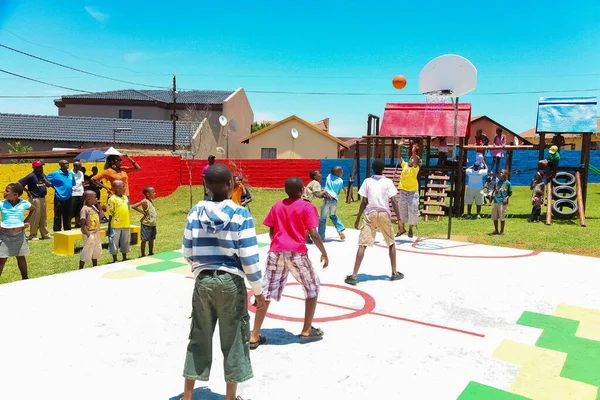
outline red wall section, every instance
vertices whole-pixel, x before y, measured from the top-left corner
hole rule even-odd
[[[245,159],[243,160],[217,160],[216,163],[226,163],[231,169],[234,174],[243,176],[245,181],[249,186],[265,188],[283,188],[286,179],[291,176],[297,176],[301,177],[305,184],[310,182],[309,174],[312,169],[320,170],[320,159],[301,159],[297,160],[283,159],[275,159],[271,160],[261,159]],[[207,163],[206,159],[199,161],[194,161],[192,169],[192,181],[194,185],[202,185],[202,169]],[[189,184],[189,174],[188,165],[192,162],[181,159],[181,183],[185,185]]]
[[[142,169],[140,171],[129,174],[129,179],[130,199],[132,203],[139,201],[144,197],[142,191],[145,186],[153,186],[158,197],[164,197],[173,193],[180,185],[180,171],[181,159],[177,156],[131,156],[139,164]],[[124,165],[129,165],[128,161],[124,160]]]

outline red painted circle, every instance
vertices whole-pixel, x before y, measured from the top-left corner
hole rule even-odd
[[[321,284],[322,287],[327,287],[345,290],[359,295],[364,300],[364,304],[362,308],[358,310],[345,306],[321,302],[317,302],[322,305],[323,305],[336,307],[354,311],[349,313],[331,317],[315,318],[314,317],[313,322],[319,323],[343,320],[354,318],[370,313],[374,310],[376,303],[373,297],[366,293],[356,289],[345,286],[329,284]],[[303,318],[285,316],[271,313],[266,313],[267,317],[279,320],[295,322],[304,322]],[[249,310],[254,313],[257,311],[251,302],[251,298],[254,292],[250,291],[248,293],[248,302]],[[294,282],[286,285],[289,286],[300,285],[299,283]],[[282,297],[289,297],[284,294]]]

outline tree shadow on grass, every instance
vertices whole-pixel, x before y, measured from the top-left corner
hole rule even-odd
[[[212,392],[213,391],[209,388],[205,386],[194,389],[193,394],[193,400],[225,400],[226,397],[224,395]],[[170,398],[169,400],[181,400],[183,397],[183,393],[178,395]]]

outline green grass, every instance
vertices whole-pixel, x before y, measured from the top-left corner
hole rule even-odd
[[[550,227],[542,223],[527,223],[531,208],[530,203],[530,189],[523,187],[515,187],[513,197],[509,205],[505,235],[491,237],[487,234],[494,229],[489,216],[492,207],[483,207],[483,220],[452,219],[453,239],[475,243],[576,254],[591,256],[597,256],[600,248],[600,184],[591,184],[588,189],[587,228],[580,227],[577,219],[566,221],[554,221]],[[180,249],[182,233],[189,206],[189,192],[187,187],[180,187],[172,196],[156,199],[156,207],[159,214],[158,232],[155,253]],[[30,242],[31,254],[27,257],[29,268],[29,276],[33,278],[78,269],[80,242],[76,242],[76,254],[71,257],[59,256],[52,253],[53,241],[42,241]],[[284,190],[252,189],[253,201],[250,205],[259,234],[267,232],[262,222],[273,203],[285,197]],[[420,221],[414,234],[425,237],[445,237],[447,230],[447,218],[441,218],[440,222],[432,221]],[[347,204],[341,202],[338,207],[338,215],[347,227],[353,227],[359,204],[358,202]],[[20,275],[14,258],[9,258],[0,279],[0,284],[20,280]],[[112,258],[105,249],[99,263],[100,265],[112,262]],[[194,187],[194,202],[198,201],[202,195],[202,186]],[[135,258],[140,255],[139,246],[133,246],[129,257]],[[132,212],[132,223],[139,224],[139,218],[137,213]],[[320,201],[315,204],[320,208]]]

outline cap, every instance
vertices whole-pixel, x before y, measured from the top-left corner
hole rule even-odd
[[[45,163],[41,161],[37,160],[36,160],[32,162],[32,167],[40,167],[44,165],[45,165]]]
[[[122,154],[113,147],[110,147],[104,154],[107,156],[114,155],[121,156]]]
[[[478,161],[477,160],[474,164],[474,166],[480,167],[481,165],[482,164]]]
[[[209,155],[208,157],[209,161],[210,159],[214,159],[217,158],[213,155]]]
[[[554,145],[550,147],[549,152],[550,154],[554,154],[558,151],[558,147]]]

